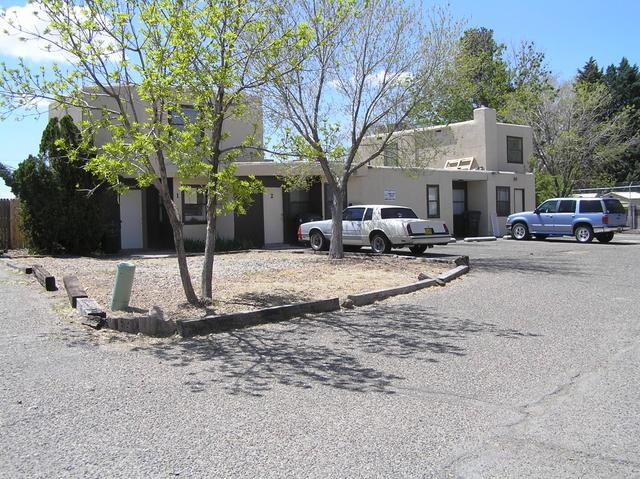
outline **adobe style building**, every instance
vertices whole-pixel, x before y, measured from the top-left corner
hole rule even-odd
[[[496,122],[495,110],[487,108],[475,109],[473,120],[442,126],[396,132],[391,145],[377,161],[359,170],[348,181],[348,204],[378,203],[410,206],[420,217],[442,219],[456,237],[496,235],[505,234],[504,220],[508,214],[535,207],[535,188],[533,174],[528,171],[528,160],[532,153],[532,135],[530,127]],[[243,177],[252,175],[261,180],[265,188],[264,192],[256,196],[246,215],[231,214],[219,218],[217,224],[218,238],[241,240],[258,247],[268,244],[295,243],[298,223],[309,217],[326,218],[330,216],[329,201],[319,169],[309,190],[284,191],[282,177],[292,172],[286,164],[267,161],[253,149],[238,158],[237,175]],[[137,189],[130,179],[131,189],[118,198],[118,213],[115,228],[121,249],[165,249],[173,246],[170,225],[155,188]],[[199,185],[204,180],[196,178],[179,178],[175,166],[170,166],[168,172],[173,196],[183,221],[185,238],[203,241],[205,234],[204,195],[191,191],[180,191],[180,185]],[[256,144],[262,144],[262,114],[260,108],[250,109],[245,117],[225,122],[227,145],[240,145],[250,136]],[[80,110],[58,110],[51,108],[50,116],[68,113],[77,121],[82,121]],[[376,148],[378,138],[374,134],[361,145],[364,154],[368,148]],[[97,134],[96,146],[103,144],[109,138]],[[138,100],[132,107],[144,112],[144,104]]]
[[[474,110],[474,120],[422,129],[401,131],[392,137],[391,152],[385,151],[376,163],[358,172],[349,182],[348,195],[349,203],[393,203],[412,207],[420,217],[443,219],[456,237],[475,236],[502,236],[505,232],[505,219],[509,214],[535,208],[535,190],[534,175],[528,171],[528,161],[533,151],[531,127],[496,122],[496,111],[485,107]],[[374,135],[362,146],[365,150],[379,147]]]

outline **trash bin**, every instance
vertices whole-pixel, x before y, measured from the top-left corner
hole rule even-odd
[[[134,277],[135,267],[134,263],[122,262],[117,265],[116,277],[112,296],[111,307],[111,311],[124,310],[128,308],[131,294],[133,281]]]
[[[475,237],[479,236],[479,224],[480,220],[481,212],[472,210],[467,212],[467,235],[471,237]]]

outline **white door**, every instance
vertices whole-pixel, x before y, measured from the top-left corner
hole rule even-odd
[[[263,194],[263,206],[264,228],[265,244],[272,244],[283,243],[284,224],[283,215],[282,189],[278,187],[277,188],[267,187]]]
[[[514,191],[514,208],[513,212],[516,213],[520,212],[525,211],[525,206],[524,202],[525,196],[525,189],[515,188]]]
[[[142,190],[129,190],[120,196],[121,243],[121,249],[138,249],[143,248],[142,202]]]

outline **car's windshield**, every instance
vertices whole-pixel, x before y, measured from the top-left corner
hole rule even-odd
[[[624,207],[620,202],[619,200],[615,199],[604,199],[605,206],[607,211],[610,213],[619,213],[626,214],[626,211]]]
[[[414,211],[410,208],[394,207],[387,208],[381,208],[381,219],[404,218],[418,218]]]

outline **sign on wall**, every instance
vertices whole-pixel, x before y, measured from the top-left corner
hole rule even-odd
[[[384,193],[384,200],[387,201],[395,201],[396,199],[396,191],[394,190],[386,190],[385,188]]]

